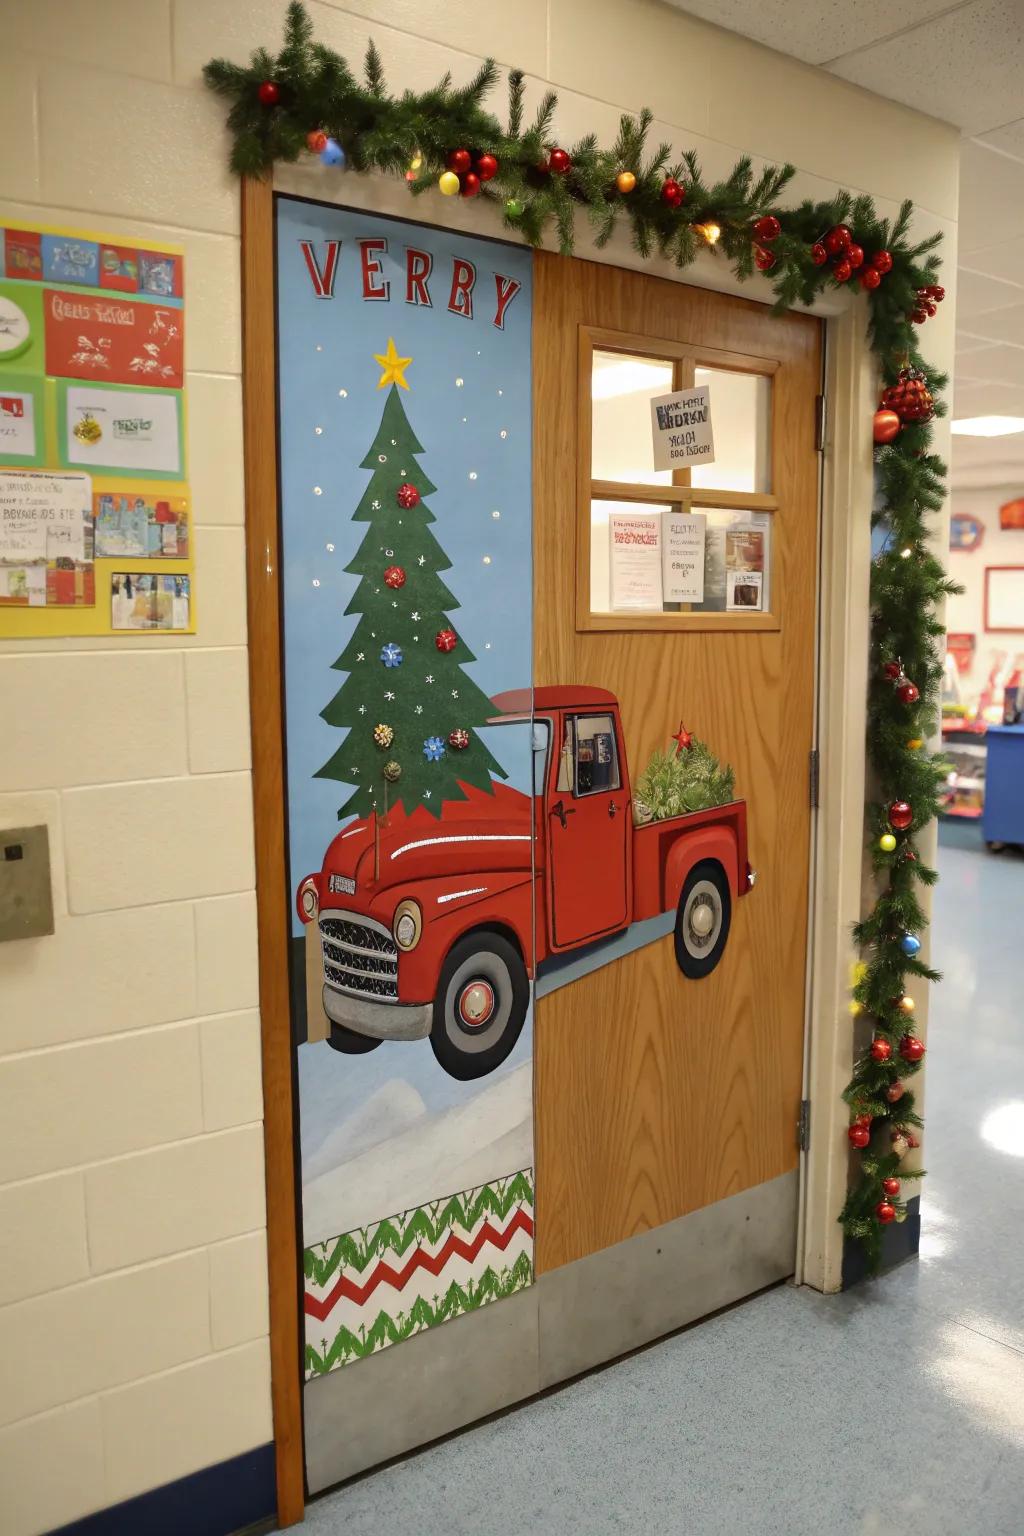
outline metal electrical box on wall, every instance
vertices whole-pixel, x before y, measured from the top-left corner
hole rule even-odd
[[[54,933],[53,907],[47,825],[0,830],[0,942],[46,936]]]

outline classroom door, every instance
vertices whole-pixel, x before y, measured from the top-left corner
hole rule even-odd
[[[745,801],[749,861],[759,875],[754,889],[732,894],[729,939],[720,962],[698,980],[682,975],[672,935],[676,912],[662,913],[631,952],[546,994],[540,985],[535,1018],[535,1107],[538,1277],[721,1202],[723,1228],[710,1228],[723,1273],[704,1289],[703,1312],[765,1282],[729,1272],[728,1223],[748,1220],[741,1191],[771,1191],[775,1279],[789,1273],[795,1241],[810,852],[809,761],[813,727],[818,519],[815,405],[821,376],[821,326],[815,319],[612,267],[538,253],[534,267],[534,685],[602,687],[618,697],[632,806],[634,902],[657,900],[640,885],[670,879],[669,854],[642,859],[643,826],[678,761],[684,780],[734,770],[734,798]],[[692,468],[654,468],[651,401],[702,383],[708,385],[715,453]],[[714,883],[703,880],[687,898],[692,953],[721,932]],[[680,443],[700,443],[684,421]]]

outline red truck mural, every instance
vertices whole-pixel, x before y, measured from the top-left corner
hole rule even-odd
[[[728,939],[733,899],[749,892],[756,878],[747,861],[746,804],[740,801],[635,827],[618,700],[605,689],[582,687],[550,687],[501,694],[492,701],[499,713],[489,724],[533,725],[534,796],[497,783],[492,794],[468,788],[466,801],[447,803],[440,821],[420,810],[358,820],[341,830],[328,847],[321,870],[300,882],[296,902],[302,922],[319,926],[324,972],[323,1000],[333,1048],[355,1055],[385,1042],[429,1038],[437,1062],[457,1080],[477,1079],[496,1069],[512,1051],[527,1015],[531,981],[551,958],[598,945],[643,920],[675,910],[674,945],[679,969],[692,980],[708,975],[718,964]]]

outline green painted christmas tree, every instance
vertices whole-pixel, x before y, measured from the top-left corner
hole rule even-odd
[[[423,451],[410,426],[398,389],[408,387],[404,375],[411,359],[399,358],[390,339],[386,353],[376,356],[383,369],[379,388],[390,386],[378,432],[361,466],[372,474],[353,517],[371,525],[347,571],[362,578],[345,612],[362,616],[334,668],[349,674],[321,715],[328,724],[348,731],[343,742],[316,775],[354,786],[338,812],[339,820],[353,812],[364,816],[401,802],[407,812],[420,804],[439,817],[444,800],[466,799],[462,784],[493,791],[492,775],[507,776],[475,730],[495,713],[489,699],[462,669],[474,656],[447,616],[459,605],[438,574],[452,565],[427,525],[436,522],[424,499],[436,490],[415,460]]]

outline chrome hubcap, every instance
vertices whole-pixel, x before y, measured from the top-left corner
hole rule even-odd
[[[681,936],[686,949],[695,960],[703,959],[714,947],[721,933],[723,918],[723,911],[720,893],[710,880],[702,879],[695,884],[687,898],[681,928]]]
[[[464,1024],[471,1028],[478,1028],[485,1024],[493,1013],[495,1004],[495,994],[489,983],[482,979],[475,979],[461,991],[458,1004],[459,1014]]]

